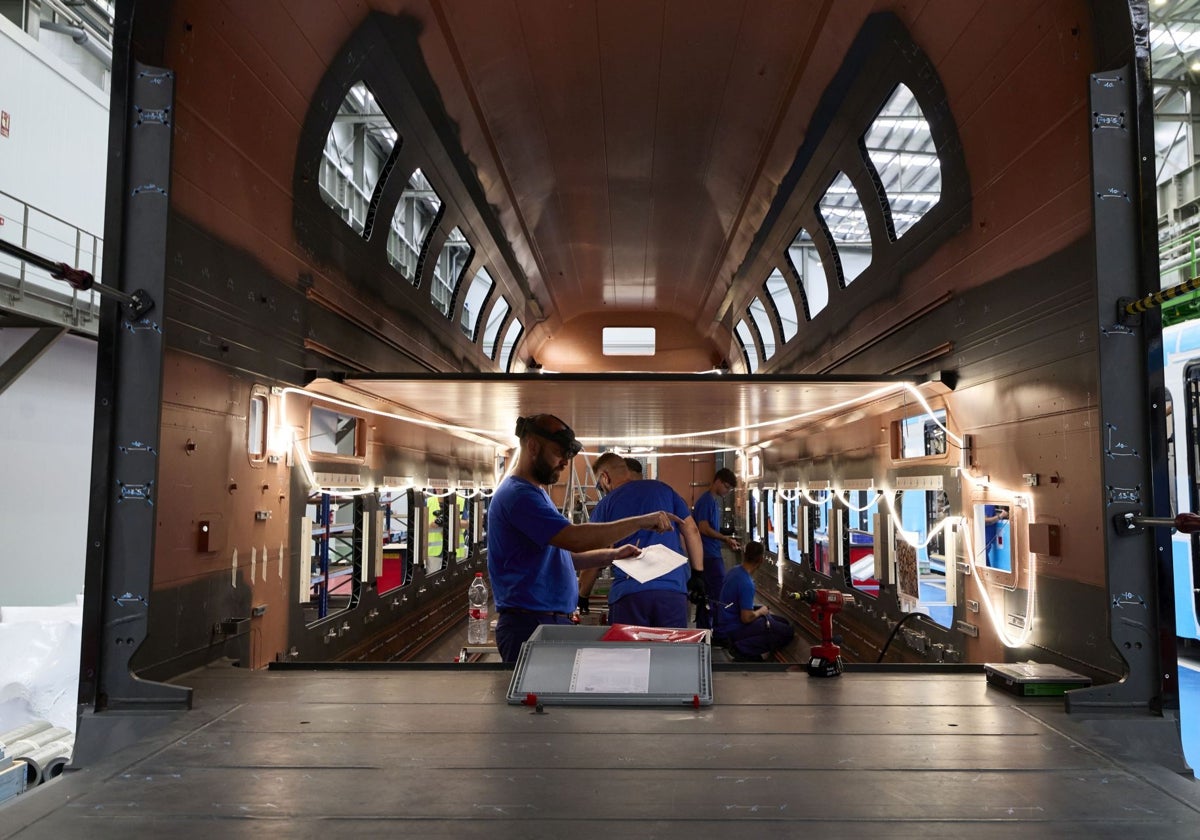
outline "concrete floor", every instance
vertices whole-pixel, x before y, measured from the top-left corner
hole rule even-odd
[[[378,837],[596,838],[821,837],[1007,838],[1031,831],[1042,837],[1194,838],[1200,834],[1200,783],[1167,768],[1173,759],[1145,748],[1161,740],[1174,722],[1145,716],[1092,718],[1065,715],[1062,699],[1021,699],[986,684],[982,673],[926,673],[900,669],[849,671],[837,679],[811,679],[801,670],[767,666],[714,665],[714,706],[699,709],[549,706],[542,713],[505,703],[511,670],[487,665],[398,666],[388,670],[249,671],[216,664],[180,679],[195,688],[196,708],[188,713],[126,715],[109,722],[114,731],[139,732],[134,742],[0,807],[0,838],[287,838]]]

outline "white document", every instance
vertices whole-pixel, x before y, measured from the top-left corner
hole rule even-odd
[[[647,648],[633,648],[622,646],[616,649],[596,648],[580,648],[576,653],[570,688],[571,693],[648,693],[651,650]]]
[[[654,544],[643,549],[640,555],[616,560],[612,563],[641,584],[657,578],[689,562],[688,558],[660,544]]]

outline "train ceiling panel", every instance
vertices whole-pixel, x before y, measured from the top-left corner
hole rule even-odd
[[[516,417],[539,413],[556,414],[572,427],[591,452],[599,445],[647,446],[693,450],[734,449],[768,444],[816,424],[913,405],[914,414],[923,411],[916,394],[944,393],[944,385],[917,377],[729,376],[548,374],[544,375],[430,376],[397,376],[348,375],[337,382],[320,378],[307,390],[425,422],[433,422],[505,445],[512,445]]]
[[[510,3],[445,2],[442,34],[459,57],[460,83],[492,141],[495,163],[508,183],[521,230],[528,233],[550,311],[563,322],[599,310],[626,309],[686,312],[702,323],[710,322],[728,287],[729,276],[743,255],[732,245],[752,195],[763,210],[775,187],[759,178],[809,53],[805,48],[828,10],[818,6],[800,15],[792,1],[718,4],[622,2]],[[845,15],[851,33],[864,13],[856,8]],[[446,105],[458,118],[463,106],[450,97]],[[803,134],[794,134],[786,144],[792,154]]]

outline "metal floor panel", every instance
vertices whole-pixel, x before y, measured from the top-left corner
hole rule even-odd
[[[715,705],[702,709],[554,706],[541,713],[504,703],[510,670],[289,671],[257,673],[215,665],[180,680],[195,688],[196,708],[139,743],[19,797],[0,811],[0,838],[127,838],[131,836],[301,838],[418,836],[556,838],[742,837],[773,831],[808,837],[1010,837],[1023,829],[1054,837],[1193,838],[1200,820],[1200,784],[1155,765],[1105,754],[1088,736],[1088,721],[1065,715],[1061,700],[1024,700],[987,687],[982,674],[930,675],[849,672],[835,680],[814,680],[801,671],[715,671]]]

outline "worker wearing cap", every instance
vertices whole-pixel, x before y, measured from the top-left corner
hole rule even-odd
[[[669,510],[681,520],[680,529],[659,533],[640,531],[622,541],[644,548],[654,544],[660,544],[687,558],[688,562],[660,576],[642,582],[613,566],[613,583],[609,593],[610,622],[655,627],[683,628],[688,626],[688,605],[689,593],[700,603],[705,595],[701,538],[686,501],[670,486],[658,480],[638,480],[620,455],[610,451],[599,456],[593,467],[597,483],[606,493],[591,513],[592,522],[612,521],[646,511]]]
[[[518,418],[516,432],[521,444],[515,468],[497,487],[488,508],[488,570],[499,618],[496,629],[496,643],[505,662],[516,661],[522,645],[540,624],[569,624],[578,599],[577,570],[608,565],[614,560],[638,554],[638,548],[629,544],[614,549],[611,545],[641,529],[657,532],[672,531],[679,518],[663,510],[604,523],[573,524],[556,509],[545,488],[556,483],[562,471],[581,448],[569,426],[554,415],[542,414]]]

